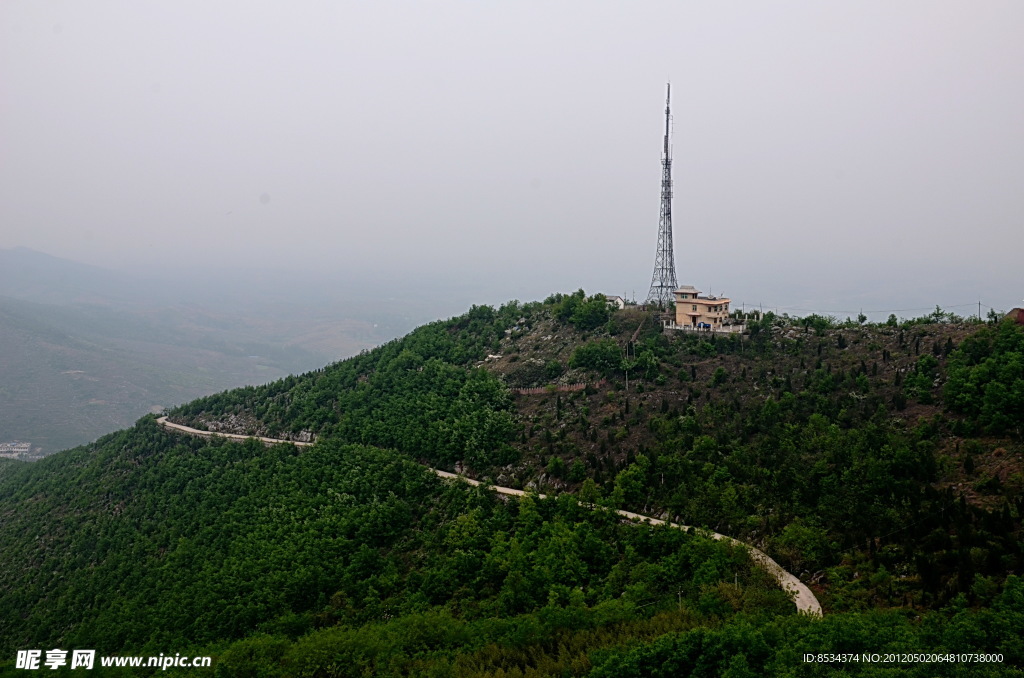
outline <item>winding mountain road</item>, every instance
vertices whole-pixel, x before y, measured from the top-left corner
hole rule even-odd
[[[815,616],[822,616],[822,608],[812,591],[794,575],[788,572],[761,550],[726,535],[706,531],[711,538],[748,549],[753,561],[768,572],[792,597],[798,611]],[[267,445],[285,443],[301,447],[309,447],[315,443],[292,441],[263,437],[221,433],[200,430],[167,421],[167,416],[157,418],[157,423],[164,428],[191,435],[211,438],[218,437],[241,441],[256,439]],[[615,510],[617,514],[633,521],[655,525],[665,525],[688,532],[699,528],[678,524],[623,510]],[[431,468],[430,470],[442,478],[463,481],[475,486],[482,485],[480,481],[452,473]],[[527,493],[516,489],[497,486],[490,487],[499,494],[520,497]],[[546,495],[540,494],[541,499]]]

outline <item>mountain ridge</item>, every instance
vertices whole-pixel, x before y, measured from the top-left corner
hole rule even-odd
[[[745,338],[666,334],[647,320],[624,361],[622,349],[637,331],[636,312],[602,313],[583,294],[479,308],[321,369],[196,400],[169,412],[171,419],[200,428],[231,421],[241,435],[317,435],[317,443],[298,455],[295,446],[196,439],[164,432],[149,415],[133,427],[31,465],[0,462],[0,559],[20,565],[0,572],[0,634],[6,652],[53,643],[115,651],[213,653],[221,675],[324,675],[331,665],[359,666],[376,675],[492,675],[512,669],[572,675],[648,675],[644,662],[655,660],[688,672],[701,661],[723,672],[741,660],[759,674],[784,673],[801,652],[947,650],[1002,653],[1006,665],[973,668],[993,676],[1022,667],[1024,586],[1018,577],[1021,496],[1013,473],[990,476],[990,461],[1016,459],[1021,444],[999,413],[1015,414],[1016,355],[1024,348],[1021,330],[1009,325],[967,326],[942,318],[885,325],[841,326],[826,318],[762,318]],[[582,509],[577,500],[705,526],[731,525],[811,586],[828,613],[820,623],[803,619],[743,550],[664,527],[621,526],[611,513]],[[469,470],[483,480],[507,477],[551,496],[504,503],[484,489],[446,485],[419,464]],[[508,385],[581,380],[603,387],[516,397]],[[1007,397],[981,387],[980,379],[1008,385]]]

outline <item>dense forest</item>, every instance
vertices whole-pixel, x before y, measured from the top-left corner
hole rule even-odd
[[[971,323],[942,312],[879,324],[825,317],[759,317],[743,336],[666,332],[652,311],[610,311],[602,298],[579,292],[528,304],[481,307],[315,372],[199,399],[169,413],[172,420],[202,429],[310,441],[312,448],[199,439],[165,431],[149,416],[132,428],[34,464],[0,463],[0,662],[27,647],[92,647],[110,654],[177,652],[214,655],[216,676],[452,675],[731,675],[1019,675],[1024,664],[1024,555],[1020,539],[1024,484],[1024,331],[1011,323]],[[811,586],[826,609],[823,620],[802,616],[743,549],[675,529],[625,524],[603,505],[720,531],[762,548]],[[973,652],[1002,654],[999,663],[804,663],[804,653]],[[437,479],[424,464],[549,495],[504,501],[485,488]]]

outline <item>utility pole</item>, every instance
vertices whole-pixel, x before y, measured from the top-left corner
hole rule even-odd
[[[665,130],[662,163],[662,180],[658,243],[651,285],[646,303],[655,304],[662,308],[667,308],[674,300],[673,292],[678,287],[674,259],[672,219],[672,203],[671,152],[669,144],[670,130],[670,84],[667,84],[665,118]]]

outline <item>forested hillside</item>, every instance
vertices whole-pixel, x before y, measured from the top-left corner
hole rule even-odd
[[[202,440],[164,431],[148,416],[133,428],[35,464],[0,464],[0,659],[27,647],[94,647],[108,653],[189,652],[216,656],[214,675],[830,675],[828,665],[802,663],[803,652],[1001,652],[1002,663],[900,665],[900,675],[1018,675],[1024,659],[1024,556],[1021,545],[1024,331],[1010,324],[970,325],[940,312],[915,321],[874,325],[823,318],[762,318],[745,337],[666,333],[650,311],[608,311],[602,299],[576,293],[529,304],[482,307],[316,372],[197,400],[170,412],[172,420],[202,429],[317,442],[309,448]],[[712,528],[762,547],[814,588],[826,609],[823,621],[797,616],[785,596],[742,550],[677,530],[623,524],[612,513],[580,505],[575,499]],[[553,495],[506,502],[485,489],[440,481],[422,463]],[[879,676],[896,668],[857,664],[844,669]]]
[[[285,437],[301,433],[400,449],[427,463],[451,469],[456,462],[502,485],[583,492],[617,507],[711,528],[759,544],[816,586],[834,611],[864,609],[879,605],[940,607],[962,593],[972,602],[991,596],[1006,573],[1024,570],[1019,537],[1024,484],[1020,423],[1024,418],[1024,332],[1013,324],[969,325],[938,311],[915,321],[871,325],[814,316],[802,319],[766,317],[752,326],[750,336],[661,332],[651,313],[612,312],[580,295],[554,296],[547,303],[476,309],[451,323],[436,323],[377,350],[311,375],[198,400],[172,413],[181,422]],[[508,386],[551,386],[539,395],[509,395]],[[558,382],[599,384],[577,392],[557,392]]]

